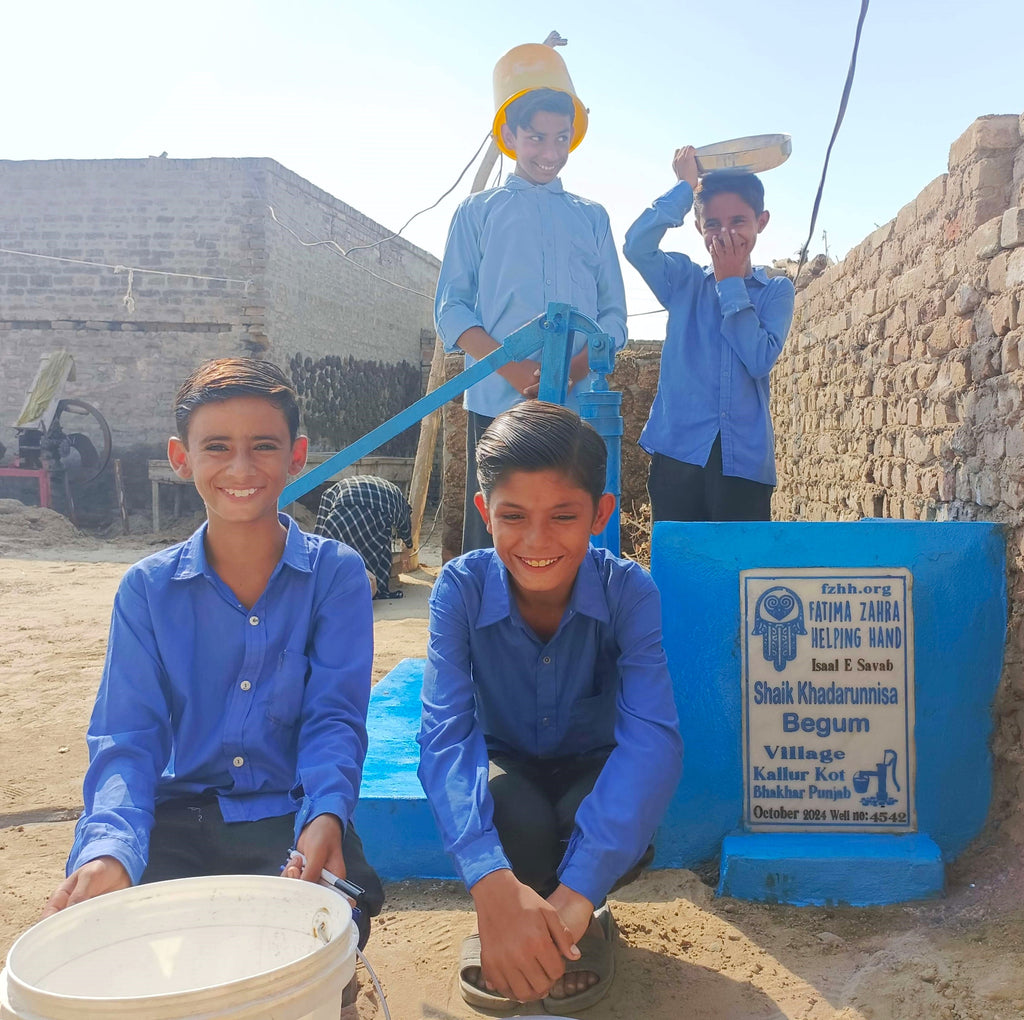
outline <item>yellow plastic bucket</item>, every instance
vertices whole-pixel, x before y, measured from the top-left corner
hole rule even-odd
[[[570,152],[579,145],[586,133],[588,125],[588,112],[577,96],[564,61],[552,47],[537,43],[517,46],[501,57],[493,70],[493,84],[495,112],[492,130],[497,147],[507,156],[515,160],[516,154],[506,146],[501,134],[501,128],[506,122],[506,111],[509,104],[527,92],[537,89],[546,88],[566,93],[572,98],[575,109],[574,130]]]

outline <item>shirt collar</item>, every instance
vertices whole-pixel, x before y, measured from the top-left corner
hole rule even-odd
[[[581,563],[569,602],[570,612],[584,615],[605,623],[611,619],[604,588],[593,552],[589,551]],[[475,624],[480,629],[512,616],[511,597],[507,569],[497,554],[492,552],[484,582],[480,606]]]
[[[205,537],[208,527],[208,520],[204,522],[182,546],[177,569],[173,576],[173,580],[187,580],[198,576],[214,574],[205,553]],[[284,513],[278,513],[278,520],[288,528],[283,554],[280,562],[301,572],[310,573],[311,569],[309,553],[303,534],[294,520]]]
[[[534,184],[519,176],[513,173],[508,176],[505,182],[505,187],[512,191],[519,190],[537,189],[556,194],[560,194],[564,192],[564,188],[560,179],[557,177],[549,183],[541,185]]]
[[[764,266],[754,266],[750,275],[744,278],[746,281],[752,279],[763,286],[767,286],[769,279]],[[714,273],[714,267],[712,265],[704,267],[705,278]]]

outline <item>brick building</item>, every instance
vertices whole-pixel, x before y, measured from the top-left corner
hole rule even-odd
[[[161,456],[169,429],[169,404],[178,383],[193,367],[209,357],[250,354],[266,357],[286,368],[298,358],[308,365],[339,357],[421,367],[421,347],[429,352],[432,339],[432,297],[439,264],[432,255],[400,238],[344,256],[331,246],[307,244],[330,239],[343,250],[380,241],[392,233],[269,158],[0,161],[0,248],[73,261],[59,261],[0,252],[0,441],[13,445],[11,428],[44,353],[65,348],[75,356],[78,376],[65,393],[97,405],[110,424],[115,448],[136,488],[145,458]],[[141,269],[160,270],[172,275],[141,273]]]

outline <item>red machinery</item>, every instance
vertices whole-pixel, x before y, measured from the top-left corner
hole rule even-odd
[[[99,476],[109,463],[112,447],[110,429],[102,414],[90,404],[82,400],[62,397],[67,382],[75,379],[74,359],[66,350],[43,356],[34,382],[14,427],[18,442],[18,452],[13,465],[0,467],[0,476],[32,479],[38,482],[41,506],[52,506],[52,492],[55,485],[63,485],[69,516],[75,516],[71,487],[86,484]]]

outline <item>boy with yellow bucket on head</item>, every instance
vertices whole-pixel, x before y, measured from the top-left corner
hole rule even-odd
[[[435,319],[445,350],[465,352],[468,365],[488,355],[508,335],[544,311],[550,301],[566,302],[597,321],[620,349],[626,342],[625,296],[618,259],[607,213],[602,206],[565,191],[558,175],[588,129],[587,111],[577,97],[563,59],[547,44],[526,44],[513,49],[500,59],[494,70],[495,115],[493,125],[494,140],[503,153],[516,160],[515,172],[499,187],[470,196],[458,207],[451,225],[436,290]],[[467,478],[462,552],[492,545],[474,498],[477,490],[475,448],[484,430],[497,415],[538,392],[540,360],[528,359],[509,364],[467,390]],[[569,407],[579,410],[574,391],[588,373],[585,338],[578,337],[570,371]]]

